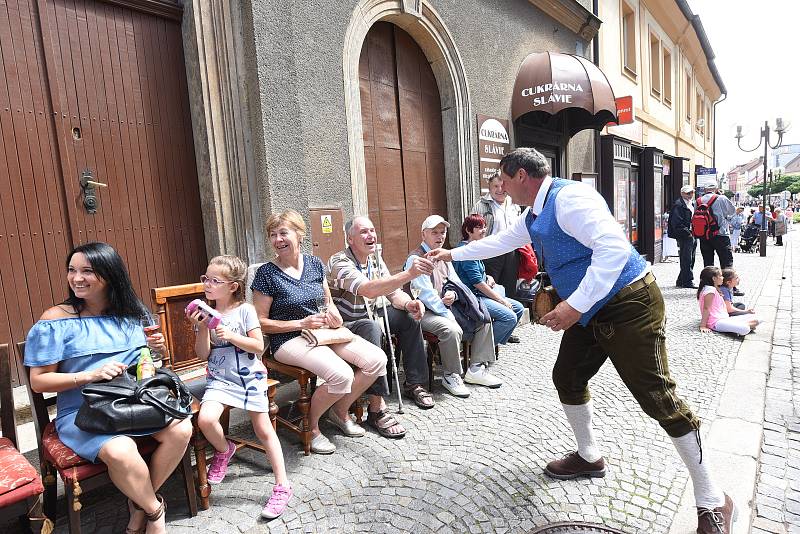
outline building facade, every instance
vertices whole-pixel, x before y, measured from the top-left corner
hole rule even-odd
[[[371,214],[379,230],[388,263],[395,269],[420,239],[420,221],[435,212],[458,226],[480,193],[479,175],[511,146],[536,146],[550,158],[555,174],[580,177],[596,175],[595,122],[562,119],[555,113],[512,115],[512,95],[524,61],[536,53],[562,54],[592,70],[590,44],[601,25],[590,0],[352,0],[314,3],[271,0],[78,0],[41,9],[35,0],[10,0],[0,17],[2,34],[18,36],[4,52],[0,114],[7,135],[0,173],[5,230],[0,236],[0,249],[10,261],[0,262],[1,295],[0,342],[19,341],[44,309],[65,298],[63,259],[72,246],[98,239],[115,245],[129,265],[137,292],[148,302],[151,288],[196,281],[211,255],[236,253],[251,263],[270,257],[264,221],[270,214],[292,207],[310,223],[305,249],[322,257],[344,245],[340,222],[353,214]],[[561,83],[545,78],[531,82],[550,96]],[[479,117],[493,126],[479,133]]]
[[[608,78],[617,97],[630,97],[634,119],[628,123],[608,127],[603,131],[601,182],[609,204],[632,241],[652,261],[660,261],[661,240],[665,230],[664,214],[677,196],[681,185],[696,183],[696,168],[714,168],[714,106],[725,95],[725,88],[713,61],[714,55],[698,17],[692,13],[685,1],[650,2],[642,0],[600,0],[598,16],[604,21],[599,36],[599,65]]]

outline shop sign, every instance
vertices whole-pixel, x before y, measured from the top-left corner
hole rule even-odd
[[[510,140],[508,132],[509,120],[499,119],[479,114],[477,115],[478,133],[479,155],[479,169],[481,181],[487,181],[497,173],[500,161],[505,154],[509,151],[510,145]]]
[[[708,168],[700,166],[696,166],[696,174],[699,175],[715,175],[718,173],[717,172],[716,168]]]
[[[609,122],[608,125],[613,126],[628,124],[632,124],[634,121],[634,113],[632,96],[623,96],[615,99],[617,111],[618,122]]]

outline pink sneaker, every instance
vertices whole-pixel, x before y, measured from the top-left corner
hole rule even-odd
[[[293,491],[290,487],[276,484],[273,489],[272,495],[271,496],[264,506],[261,515],[263,519],[273,519],[279,517],[286,509],[289,501],[293,495]]]
[[[221,483],[225,478],[227,471],[229,462],[236,450],[236,444],[227,439],[228,448],[226,452],[221,452],[215,451],[211,464],[208,470],[207,479],[208,483],[213,485]]]

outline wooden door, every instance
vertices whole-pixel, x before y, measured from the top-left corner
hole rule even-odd
[[[447,218],[447,202],[444,173],[444,164],[440,98],[435,78],[426,57],[411,36],[393,24],[383,22],[375,24],[367,35],[360,58],[360,82],[369,211],[384,247],[384,258],[392,273],[401,270],[409,251],[417,246],[421,239],[421,223],[428,215],[437,214]]]
[[[75,245],[92,241],[106,241],[118,249],[128,265],[138,295],[150,305],[150,288],[194,281],[204,270],[206,261],[180,26],[181,11],[174,2],[155,0],[145,5],[159,14],[92,0],[0,0],[0,122],[3,145],[0,156],[0,277],[0,342],[20,341],[44,309],[66,298],[65,255]],[[94,215],[85,209],[79,178],[88,169],[94,180],[109,186],[97,190],[99,204]]]

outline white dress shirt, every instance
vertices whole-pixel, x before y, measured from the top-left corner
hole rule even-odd
[[[577,183],[563,188],[555,198],[556,220],[562,230],[592,251],[591,263],[577,289],[566,300],[570,306],[582,313],[586,312],[597,302],[606,297],[619,277],[631,253],[631,246],[620,225],[611,214],[603,197],[587,184]],[[453,261],[480,259],[497,256],[530,243],[531,239],[526,224],[527,213],[530,209],[537,217],[542,211],[547,193],[552,183],[552,177],[545,177],[531,208],[527,208],[516,221],[501,234],[483,238],[451,251]],[[631,282],[643,278],[650,269],[649,262],[647,268]]]

